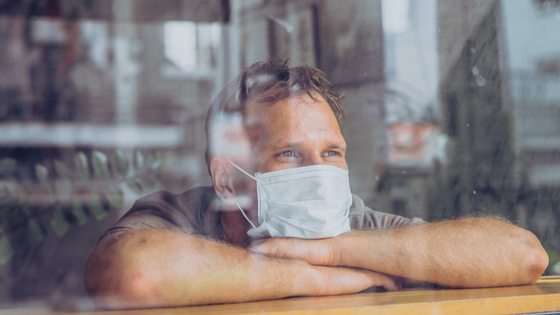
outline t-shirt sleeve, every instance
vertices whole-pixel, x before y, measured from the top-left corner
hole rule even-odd
[[[407,218],[402,216],[376,211],[364,205],[363,201],[358,197],[354,195],[352,209],[349,217],[352,230],[392,228],[427,223],[420,218]]]
[[[366,207],[364,211],[363,223],[362,224],[362,229],[373,229],[392,228],[426,223],[420,218],[415,217],[413,218],[407,218],[402,216],[376,211]]]
[[[131,212],[135,208],[133,207],[130,211],[125,214],[116,224],[105,232],[97,242],[100,243],[111,238],[129,231],[148,229],[158,229],[171,230],[189,233],[193,231],[192,224],[188,223],[178,226],[172,222],[156,215],[157,208]]]
[[[204,202],[204,194],[199,191],[190,191],[187,196],[177,195],[161,191],[137,200],[131,209],[111,228],[104,233],[99,240],[98,244],[116,236],[133,230],[154,229],[162,229],[197,235],[212,237],[214,228],[208,226],[207,215],[200,211],[201,207],[199,203]]]

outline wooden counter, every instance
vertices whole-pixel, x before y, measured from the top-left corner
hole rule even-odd
[[[87,312],[78,314],[117,315],[146,315],[159,314],[163,315],[196,314],[218,315],[225,314],[290,314],[294,315],[313,314],[450,314],[513,314],[560,311],[560,276],[542,277],[535,285],[527,286],[475,289],[417,290],[411,289],[394,292],[365,293],[340,296],[292,298],[285,299],[247,303],[145,310],[101,312]],[[79,313],[52,312],[49,314],[77,314]]]

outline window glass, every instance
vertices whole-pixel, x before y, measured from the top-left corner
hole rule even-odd
[[[552,0],[287,0],[138,1],[128,0],[90,1],[86,0],[0,0],[0,304],[2,309],[30,305],[79,309],[94,308],[83,283],[84,263],[101,235],[121,218],[139,198],[160,190],[178,193],[200,186],[212,186],[205,157],[206,149],[235,154],[254,154],[244,141],[243,116],[216,116],[214,134],[207,135],[205,127],[208,108],[221,90],[247,66],[273,58],[289,58],[292,64],[316,67],[344,94],[345,121],[341,128],[347,146],[346,161],[349,170],[351,191],[372,209],[431,222],[469,216],[485,216],[505,219],[536,234],[551,258],[546,275],[560,275],[560,209],[560,40],[560,2]]]

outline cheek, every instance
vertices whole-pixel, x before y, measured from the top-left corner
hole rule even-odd
[[[340,168],[346,170],[348,170],[347,164],[346,164],[345,160],[342,159],[341,161],[332,162],[330,163],[326,163],[326,164]]]
[[[297,167],[297,163],[280,163],[272,159],[268,159],[259,163],[258,171],[262,173],[266,173],[276,171],[288,169],[292,168]]]
[[[343,156],[341,164],[339,167],[342,168],[346,170],[348,170],[348,167],[345,159]]]
[[[257,199],[257,195],[256,182],[252,179],[243,174],[244,178],[238,178],[237,184],[235,186],[235,192],[241,207],[244,209],[249,209],[253,208],[256,204]]]
[[[335,156],[337,157],[327,158],[325,160],[325,164],[326,164],[340,168],[346,170],[348,170],[348,167],[344,156]]]
[[[234,188],[235,188],[237,194],[244,195],[251,195],[252,191],[256,191],[256,184],[255,180],[240,172],[239,171],[236,175]]]

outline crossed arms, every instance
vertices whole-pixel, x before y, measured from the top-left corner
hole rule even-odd
[[[530,232],[501,221],[484,218],[468,218],[399,228],[350,232],[331,239],[311,240],[274,238],[259,242],[248,250],[182,233],[165,230],[138,230],[119,235],[98,245],[86,263],[85,280],[89,292],[100,305],[111,308],[161,307],[238,302],[281,298],[291,296],[311,296],[355,293],[372,286],[381,286],[394,291],[401,285],[395,279],[399,277],[459,288],[522,285],[534,283],[548,265],[548,258],[538,239]]]

